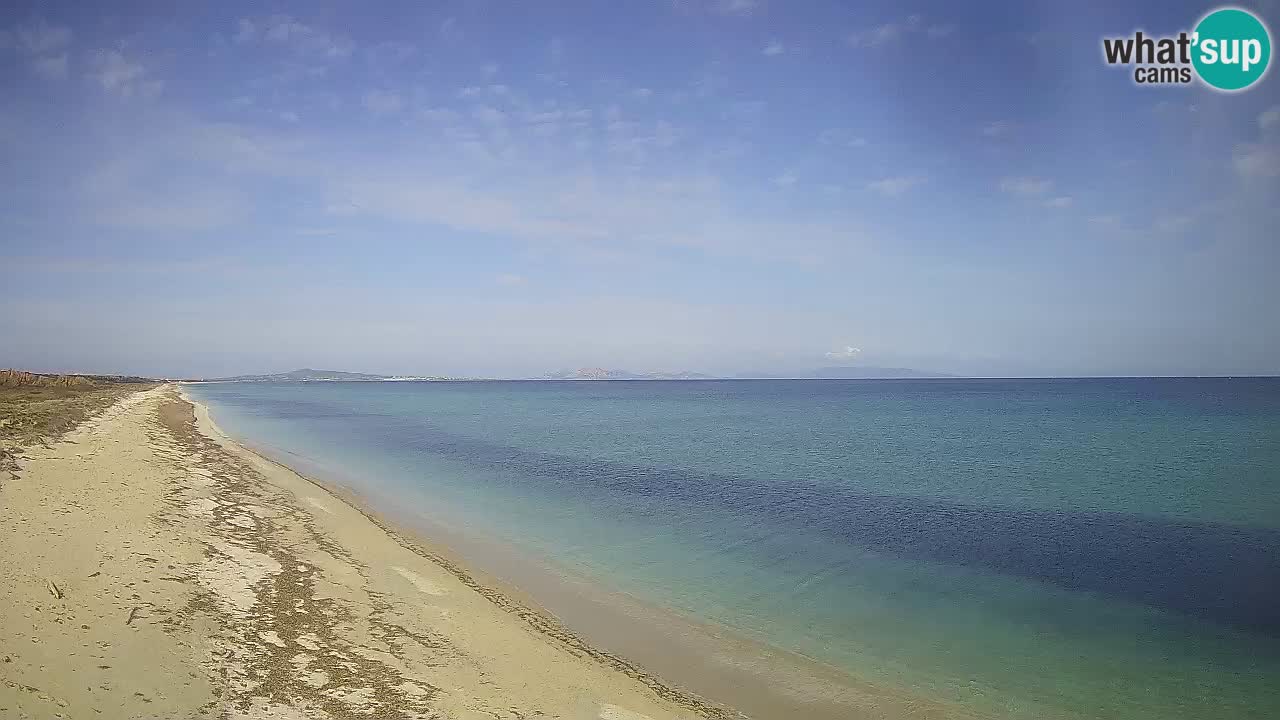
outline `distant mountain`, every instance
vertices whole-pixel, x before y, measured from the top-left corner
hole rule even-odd
[[[547,374],[537,379],[560,380],[597,380],[634,379],[634,374],[624,371],[601,368],[581,368],[577,370],[563,370]]]
[[[688,371],[636,373],[624,370],[600,368],[581,368],[577,370],[564,370],[548,374],[536,379],[555,380],[697,380],[714,379],[713,376]]]
[[[644,374],[641,379],[666,380],[706,380],[717,379],[716,376],[696,372],[686,371],[680,371],[676,372],[657,372]]]
[[[214,382],[296,382],[319,381],[380,381],[403,380],[441,380],[446,378],[431,376],[390,376],[373,374],[326,370],[319,370],[307,368],[287,372],[257,375],[245,375],[208,379]]]
[[[371,381],[446,380],[476,379],[435,376],[397,376],[304,368],[288,372],[203,379],[208,382],[295,382],[326,381],[367,382]],[[810,372],[743,375],[736,376],[741,378],[846,379],[933,378],[956,377],[951,375],[927,372],[912,369],[868,366],[823,367]],[[531,379],[549,380],[718,380],[718,376],[688,371],[660,372],[633,372],[625,370],[594,367],[588,367],[575,370],[562,370]]]
[[[898,379],[921,378],[938,378],[957,377],[948,374],[923,371],[907,368],[866,366],[835,366],[820,368],[810,373],[808,377],[823,379]]]
[[[909,368],[870,366],[831,366],[811,370],[744,373],[733,376],[740,379],[911,379],[961,377],[955,375],[917,370]]]

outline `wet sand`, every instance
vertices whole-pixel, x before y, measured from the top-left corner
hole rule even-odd
[[[198,428],[191,406],[166,387],[131,396],[46,449],[32,449],[18,474],[0,490],[0,716],[6,717],[459,718],[563,717],[626,720],[725,716],[722,711],[635,672],[626,672],[534,628],[517,610],[499,605],[446,569],[405,546],[358,511],[316,486]]]
[[[864,681],[838,668],[733,631],[601,586],[565,567],[501,541],[432,518],[420,509],[398,503],[395,497],[375,497],[350,490],[359,483],[277,448],[251,445],[252,452],[288,468],[301,470],[307,479],[339,497],[414,548],[443,565],[468,575],[482,592],[515,600],[520,606],[537,609],[531,621],[540,626],[549,619],[548,632],[565,635],[612,660],[624,658],[648,674],[751,718],[820,720],[981,717],[971,709],[894,687]]]
[[[559,717],[610,720],[736,717],[740,708],[757,717],[961,717],[958,709],[867,686],[789,657],[582,585],[516,588],[468,570],[451,555],[289,469],[233,443],[171,385],[133,394],[47,448],[29,450],[19,473],[0,490],[0,717],[451,718]],[[572,631],[535,603],[535,596],[572,621]],[[662,667],[662,679],[641,667]]]

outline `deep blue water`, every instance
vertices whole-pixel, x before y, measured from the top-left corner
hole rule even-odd
[[[858,675],[940,695],[1007,716],[1032,717],[1058,712],[1089,717],[1280,717],[1280,379],[1098,379],[1030,380],[214,384],[190,387],[229,432],[332,469],[372,495],[419,507],[424,515],[507,538],[612,586],[847,668]]]

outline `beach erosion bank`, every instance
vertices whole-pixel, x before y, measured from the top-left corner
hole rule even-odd
[[[20,472],[0,486],[0,603],[5,611],[0,622],[0,714],[17,717],[423,717],[478,718],[538,716],[624,720],[737,716],[731,687],[711,702],[681,689],[688,678],[655,676],[622,658],[590,645],[515,592],[501,592],[317,484],[236,444],[218,430],[205,411],[171,385],[132,394],[47,447],[28,448]],[[954,717],[956,710],[867,687],[832,693],[830,683],[812,687],[788,678],[781,707],[809,707],[811,717]],[[749,652],[724,655],[724,667],[751,675]]]

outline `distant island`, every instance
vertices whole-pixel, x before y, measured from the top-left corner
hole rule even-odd
[[[819,368],[811,371],[743,374],[731,376],[721,376],[689,371],[670,371],[636,372],[598,367],[586,367],[573,370],[561,370],[534,377],[513,378],[523,380],[575,381],[605,381],[618,380],[641,381],[685,381],[735,379],[913,379],[959,377],[954,375],[894,367],[862,366],[833,366]],[[456,377],[437,375],[389,375],[305,368],[286,372],[192,379],[197,382],[303,382],[324,381],[335,382],[442,381],[471,381],[489,379],[474,377]]]
[[[207,378],[200,380],[206,382],[296,382],[319,381],[346,381],[351,382],[448,380],[459,379],[441,376],[407,376],[374,374],[304,368],[287,372],[267,374],[248,375],[214,378]]]
[[[704,380],[727,379],[913,379],[958,377],[953,375],[923,371],[907,368],[868,366],[832,366],[809,371],[786,373],[741,374],[733,376],[719,376],[687,371],[639,373],[623,370],[600,368],[581,368],[577,370],[566,370],[547,374],[535,379],[548,380]]]
[[[534,379],[551,380],[703,380],[718,379],[714,376],[700,373],[686,371],[637,373],[624,370],[608,369],[598,368],[581,368],[577,370],[567,370],[551,373]]]
[[[909,379],[932,378],[953,378],[959,376],[948,374],[917,370],[909,368],[866,366],[834,366],[819,368],[806,377],[818,379]]]

